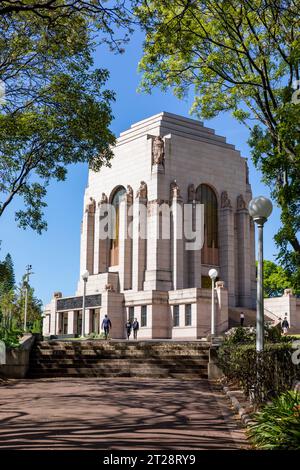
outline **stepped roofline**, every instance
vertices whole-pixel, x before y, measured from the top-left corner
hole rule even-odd
[[[200,121],[164,111],[132,124],[129,129],[120,133],[120,136],[117,140],[117,146],[121,145],[146,135],[158,135],[165,136],[170,134],[180,136],[191,140],[195,140],[212,144],[234,150],[236,150],[234,145],[227,143],[225,137],[217,135],[213,129],[204,126],[204,124]]]

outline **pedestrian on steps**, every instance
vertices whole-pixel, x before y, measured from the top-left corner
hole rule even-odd
[[[287,315],[285,313],[285,317],[284,320],[283,320],[281,325],[282,327],[282,331],[283,335],[287,335],[287,334],[289,327],[289,323],[287,319]]]
[[[133,324],[132,325],[134,335],[134,339],[137,340],[137,335],[139,328],[139,323],[135,317]]]
[[[106,341],[108,338],[109,332],[112,327],[112,325],[110,319],[109,319],[107,314],[105,314],[104,319],[103,318],[101,329],[105,330],[104,331],[105,339]]]
[[[131,334],[132,326],[131,321],[128,319],[125,325],[127,337],[127,340],[129,340]]]
[[[243,327],[244,325],[245,316],[243,310],[240,314],[240,326]]]

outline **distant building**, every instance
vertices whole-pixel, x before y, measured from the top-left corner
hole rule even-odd
[[[219,274],[216,285],[216,325],[218,334],[228,328],[228,309],[243,308],[247,315],[247,309],[255,309],[256,289],[254,225],[248,214],[247,206],[252,196],[246,161],[235,148],[198,121],[163,112],[132,125],[130,129],[122,133],[117,141],[111,168],[106,167],[97,173],[90,170],[88,185],[85,192],[81,234],[80,272],[88,271],[85,326],[85,333],[99,332],[103,316],[107,313],[112,321],[112,337],[119,338],[125,337],[124,326],[127,318],[137,318],[140,323],[139,338],[201,338],[210,332],[211,284],[208,271],[215,267]],[[64,298],[57,292],[45,310],[44,335],[81,333],[83,281],[80,277],[75,298]],[[191,250],[184,224],[191,216],[194,229],[197,206],[204,204],[204,243],[202,248]],[[113,208],[110,239],[99,235],[103,229],[102,222],[111,204]],[[169,223],[170,237],[161,237],[162,224]],[[130,226],[132,236],[123,237]],[[145,237],[138,232],[140,226],[144,227]]]

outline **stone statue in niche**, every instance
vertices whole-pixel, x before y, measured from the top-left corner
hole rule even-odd
[[[105,285],[105,288],[107,291],[114,292],[114,289],[112,284],[110,283],[109,283]]]
[[[239,195],[237,198],[237,210],[239,210],[246,209],[246,205],[245,201],[243,197],[243,195]]]
[[[158,164],[156,165],[164,164],[164,158],[165,154],[164,149],[164,142],[161,136],[156,136],[153,141],[152,148],[152,164],[154,165]]]
[[[195,201],[196,197],[196,194],[194,184],[190,184],[188,187],[188,201],[191,202]]]
[[[127,185],[126,195],[127,197],[127,202],[131,203],[133,200],[133,188],[129,185]]]
[[[108,203],[108,199],[107,195],[103,192],[101,197],[100,204],[106,204]]]
[[[138,197],[142,199],[147,199],[147,183],[146,185],[145,181],[141,181],[140,184],[140,186],[137,192],[136,197]]]
[[[171,199],[175,198],[179,198],[180,196],[180,190],[178,185],[175,179],[171,184],[170,186],[171,198]]]
[[[96,203],[95,201],[91,196],[89,201],[90,202],[86,205],[85,212],[92,213],[95,211]]]
[[[223,191],[221,195],[221,208],[232,208],[231,202],[228,196],[228,195],[227,191]]]

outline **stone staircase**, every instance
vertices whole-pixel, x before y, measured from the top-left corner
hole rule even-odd
[[[244,326],[256,326],[256,310],[252,309],[230,307],[229,309],[228,328],[236,327],[240,325],[240,312],[243,311],[245,316]],[[278,317],[271,311],[265,308],[264,311],[264,317],[265,323],[268,323],[273,326],[277,325],[279,321]]]
[[[31,352],[28,378],[68,377],[118,377],[181,378],[187,379],[207,378],[209,343],[202,341],[171,341],[167,342],[159,341],[105,341],[97,340],[75,341],[64,341],[53,340],[49,341],[38,341]]]

